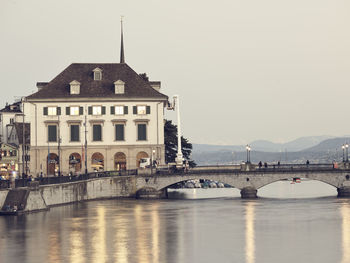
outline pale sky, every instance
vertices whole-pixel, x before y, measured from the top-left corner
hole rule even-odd
[[[184,0],[171,1],[161,0],[122,1],[118,0],[0,0],[0,77],[1,89],[0,106],[13,101],[16,96],[28,95],[36,90],[36,82],[51,80],[70,64],[74,62],[88,63],[119,62],[120,34],[120,15],[124,15],[124,39],[126,63],[139,73],[146,72],[151,80],[162,80],[162,92],[171,97],[176,94],[180,96],[183,134],[194,143],[227,144],[247,143],[257,139],[285,142],[302,136],[327,135],[340,136],[350,133],[350,125],[348,119],[350,94],[350,0],[218,0],[214,1]],[[167,118],[175,118],[174,114],[165,113]]]

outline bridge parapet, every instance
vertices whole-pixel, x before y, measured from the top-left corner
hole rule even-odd
[[[145,187],[150,187],[158,191],[165,189],[170,186],[179,182],[198,179],[206,179],[225,183],[241,190],[242,197],[251,197],[256,195],[255,191],[264,186],[277,181],[286,180],[291,180],[294,178],[306,178],[311,180],[315,180],[323,182],[340,189],[342,197],[346,195],[348,190],[347,191],[348,183],[350,188],[350,170],[337,169],[327,166],[323,166],[316,169],[315,165],[313,168],[302,166],[297,167],[295,166],[291,167],[267,168],[256,169],[251,171],[243,171],[235,168],[231,169],[227,167],[222,168],[218,166],[214,167],[210,167],[197,169],[192,169],[187,172],[180,171],[171,173],[171,172],[154,174],[150,176],[137,176],[136,184],[138,189]]]

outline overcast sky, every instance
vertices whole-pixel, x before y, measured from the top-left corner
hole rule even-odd
[[[139,73],[146,72],[151,80],[162,80],[162,92],[171,97],[175,94],[180,95],[183,133],[192,143],[235,144],[247,143],[257,139],[265,139],[277,142],[285,142],[302,136],[325,135],[339,136],[349,134],[350,52],[350,0],[218,0],[214,1],[184,0],[171,1],[159,0],[122,1],[118,0],[0,0],[0,82],[1,88],[0,107],[4,106],[6,102],[13,102],[16,96],[28,95],[36,90],[36,81],[50,81],[72,62],[119,62],[120,34],[120,15],[124,15],[124,39],[126,63]],[[174,118],[174,114],[165,113],[168,118]]]

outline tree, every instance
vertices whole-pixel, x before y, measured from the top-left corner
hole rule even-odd
[[[166,163],[173,162],[174,162],[177,154],[177,126],[173,124],[171,120],[166,120],[164,127],[164,131],[165,151],[165,159]],[[182,153],[185,160],[188,160],[190,167],[192,167],[196,166],[196,163],[190,158],[192,150],[192,144],[187,139],[182,136],[181,135],[181,139]]]

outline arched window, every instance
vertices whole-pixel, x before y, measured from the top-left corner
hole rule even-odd
[[[91,158],[91,166],[94,171],[104,171],[104,157],[101,153],[97,152],[93,154]]]
[[[120,152],[119,152],[114,155],[114,169],[118,171],[122,170],[126,170],[126,155],[124,153]]]

